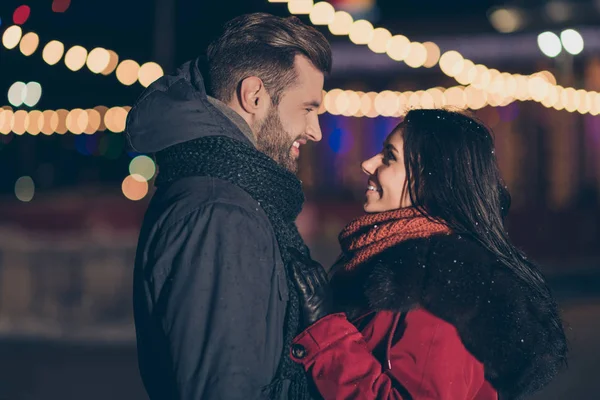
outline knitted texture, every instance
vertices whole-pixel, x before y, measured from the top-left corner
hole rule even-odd
[[[300,304],[298,294],[290,272],[292,259],[287,249],[292,246],[310,258],[309,252],[295,225],[295,220],[301,211],[304,200],[301,183],[295,175],[277,164],[274,160],[249,145],[236,140],[221,136],[211,136],[193,140],[172,146],[156,154],[159,171],[156,181],[157,187],[188,176],[209,176],[230,182],[248,193],[265,212],[273,228],[286,269],[287,283],[290,295],[286,311],[284,326],[284,345],[276,374],[271,384],[265,390],[271,399],[281,399],[283,380],[291,380],[287,398],[291,400],[304,400],[311,399],[306,375],[302,367],[292,361],[289,351],[293,338],[299,333]]]
[[[344,267],[349,270],[403,241],[411,239],[424,238],[436,234],[451,234],[450,230],[446,225],[432,220],[421,214],[416,208],[408,207],[379,213],[367,214],[354,220],[343,229],[339,236],[339,241],[346,260]]]

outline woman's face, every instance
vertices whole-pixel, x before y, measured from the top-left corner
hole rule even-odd
[[[369,176],[367,185],[366,198],[364,206],[364,210],[369,213],[382,212],[410,206],[411,203],[406,182],[406,173],[403,155],[403,138],[401,129],[398,129],[389,135],[384,144],[382,151],[376,155],[362,163],[362,170]]]

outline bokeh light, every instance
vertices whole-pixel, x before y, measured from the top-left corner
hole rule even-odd
[[[35,191],[35,185],[33,179],[29,176],[23,176],[16,180],[15,187],[15,194],[18,200],[25,202],[29,202],[33,199]]]
[[[152,83],[164,75],[163,71],[161,67],[157,63],[151,62],[147,62],[141,66],[138,73],[138,77],[139,81],[142,86],[147,87]]]
[[[116,72],[117,77],[120,82],[125,85],[129,86],[133,84],[138,80],[138,76],[140,68],[139,64],[132,60],[123,60],[118,66]]]
[[[61,59],[64,53],[64,44],[56,40],[53,40],[46,44],[43,50],[42,55],[43,59],[46,63],[50,65],[54,65],[58,63]]]
[[[100,47],[92,49],[87,57],[86,63],[89,70],[94,73],[98,74],[105,70],[108,66],[110,61],[110,53],[105,49]]]
[[[562,45],[568,53],[574,55],[578,55],[583,51],[584,47],[584,42],[583,38],[580,33],[573,29],[568,29],[563,31],[562,30],[560,37]]]
[[[25,96],[23,102],[26,106],[33,107],[38,103],[41,98],[42,93],[42,89],[41,85],[37,82],[29,82],[26,86],[25,90],[26,90]]]
[[[122,181],[122,191],[125,197],[133,201],[137,201],[143,199],[148,193],[148,185],[147,181],[143,177],[139,175],[135,176],[129,175]]]
[[[288,5],[288,9],[290,13],[299,15],[302,14],[309,14],[314,6],[313,0],[289,0]]]
[[[539,34],[537,39],[538,45],[543,54],[549,57],[553,58],[557,56],[562,51],[562,47],[560,39],[557,35],[549,31]]]
[[[80,46],[72,46],[67,52],[65,56],[65,63],[68,68],[73,71],[77,71],[81,69],[85,65],[87,56],[87,51],[84,47]]]
[[[23,36],[20,42],[20,50],[23,55],[28,56],[32,55],[37,49],[39,44],[39,36],[33,32],[29,32]]]
[[[347,35],[349,34],[353,24],[353,17],[348,13],[344,11],[335,12],[333,21],[328,26],[331,33],[335,35]]]
[[[398,61],[402,61],[408,56],[410,49],[410,42],[408,38],[402,35],[395,35],[388,41],[387,46],[387,52],[388,56],[394,60]]]
[[[22,25],[23,24],[27,21],[30,16],[31,10],[29,6],[25,5],[20,5],[22,6],[17,7],[14,12],[13,15],[13,22],[18,25]]]
[[[107,50],[110,56],[108,65],[106,67],[101,73],[103,75],[108,75],[115,71],[117,67],[119,60],[117,53],[111,50]]]
[[[388,41],[392,38],[392,34],[388,30],[384,28],[378,28],[373,30],[373,34],[368,46],[373,52],[378,53],[386,53]]]
[[[439,47],[436,43],[430,42],[424,42],[423,45],[427,52],[427,57],[425,63],[422,65],[426,68],[431,68],[435,66],[439,61],[441,53]]]
[[[335,14],[335,10],[332,5],[324,1],[323,1],[314,5],[311,10],[309,16],[310,20],[313,25],[327,25],[333,22]]]
[[[373,33],[374,29],[372,24],[366,20],[356,20],[352,25],[349,33],[349,37],[352,42],[356,44],[362,45],[367,44],[371,41],[373,37]]]
[[[22,35],[22,31],[21,27],[17,25],[14,25],[7,28],[4,32],[2,38],[2,43],[4,47],[10,50],[15,48],[19,43],[21,39]]]
[[[132,177],[135,179],[139,177],[142,177],[144,181],[150,181],[154,176],[156,171],[156,167],[155,163],[153,159],[145,155],[139,155],[131,160],[129,167],[129,171]]]
[[[11,105],[18,107],[22,105],[26,97],[27,93],[27,88],[24,82],[17,81],[11,85],[8,91],[8,100]]]
[[[52,11],[57,13],[61,13],[65,12],[69,8],[71,1],[72,0],[53,0],[52,7]]]

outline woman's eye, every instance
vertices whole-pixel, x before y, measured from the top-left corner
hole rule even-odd
[[[396,159],[392,151],[388,150],[384,150],[384,160],[389,161],[396,161]]]

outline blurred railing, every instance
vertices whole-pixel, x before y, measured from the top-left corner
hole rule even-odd
[[[54,236],[46,234],[36,237],[21,231],[0,229],[0,336],[30,336],[72,340],[112,341],[133,340],[134,336],[131,300],[131,287],[137,232],[117,234],[110,232],[79,236]]]

